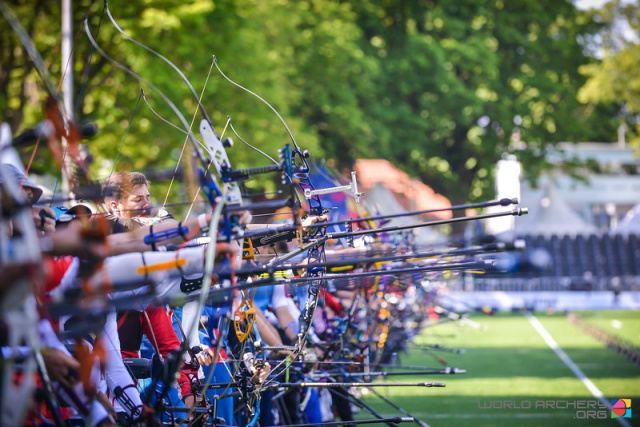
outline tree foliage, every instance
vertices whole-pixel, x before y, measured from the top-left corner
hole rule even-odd
[[[529,0],[507,2],[500,0],[390,0],[383,2],[348,2],[336,0],[245,0],[131,1],[113,0],[108,4],[113,16],[126,33],[172,60],[188,77],[199,96],[204,87],[202,103],[220,134],[228,118],[243,139],[273,156],[289,140],[284,125],[266,104],[225,80],[212,64],[213,54],[225,75],[267,100],[285,120],[300,146],[310,150],[314,157],[332,157],[345,169],[358,157],[385,157],[457,202],[490,196],[493,166],[504,152],[516,152],[531,171],[544,166],[541,159],[546,143],[569,140],[610,139],[616,128],[605,109],[579,103],[575,95],[586,79],[577,69],[594,62],[579,42],[603,26],[568,2]],[[142,85],[152,109],[176,125],[179,121],[157,93],[113,65],[93,48],[81,28],[84,14],[101,49],[154,84],[177,105],[190,122],[199,105],[182,80],[165,62],[123,38],[102,11],[102,2],[74,0],[73,21],[77,37],[73,67],[78,120],[95,120],[102,131],[89,145],[96,158],[96,174],[104,178],[115,164],[116,169],[174,168],[185,140],[184,134],[161,121],[139,97]],[[2,56],[0,75],[1,109],[15,132],[42,119],[43,87],[9,27],[1,27]],[[31,34],[55,79],[61,76],[59,5],[43,0],[32,2],[15,0],[10,3]],[[267,159],[240,144],[229,151],[237,168],[269,163]],[[40,169],[47,169],[46,155],[36,156]]]
[[[374,113],[387,129],[392,129],[383,145],[389,154],[438,190],[457,201],[481,198],[491,193],[491,175],[494,164],[504,152],[516,152],[527,168],[542,167],[542,155],[546,144],[566,140],[584,140],[596,137],[601,129],[612,132],[604,117],[586,109],[576,99],[576,93],[585,80],[576,70],[590,61],[577,40],[578,35],[596,30],[597,24],[586,19],[568,2],[525,0],[514,2],[469,0],[465,1],[385,2],[384,6],[367,3],[359,9],[359,18],[372,50],[382,59],[382,97]],[[513,139],[514,132],[518,134],[522,142]]]
[[[629,130],[631,142],[636,146],[640,146],[640,76],[638,72],[640,68],[640,6],[633,2],[621,2],[617,0],[605,4],[602,8],[593,11],[593,19],[605,24],[603,30],[598,34],[599,39],[590,41],[598,48],[603,57],[601,62],[585,65],[580,68],[580,72],[589,78],[578,94],[580,100],[591,105],[605,105],[618,110],[621,123]]]

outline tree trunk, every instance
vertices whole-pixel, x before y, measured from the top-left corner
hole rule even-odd
[[[457,244],[463,241],[464,233],[466,228],[469,223],[465,221],[466,222],[458,222],[452,224],[451,233],[451,239],[454,244]],[[467,203],[467,199],[465,195],[458,193],[456,193],[451,196],[450,200],[452,205],[461,205]],[[456,210],[452,212],[454,218],[460,218],[466,216],[465,210]]]

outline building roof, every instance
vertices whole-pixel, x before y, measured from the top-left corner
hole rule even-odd
[[[359,189],[365,193],[373,189],[376,184],[381,184],[391,191],[402,207],[407,211],[426,210],[452,207],[450,201],[445,197],[439,194],[418,179],[410,178],[408,174],[400,170],[388,161],[384,159],[361,159],[355,162],[354,168],[357,173]],[[431,218],[446,219],[453,217],[451,211],[429,213]]]

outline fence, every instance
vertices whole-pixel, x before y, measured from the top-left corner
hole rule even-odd
[[[549,268],[521,272],[507,275],[502,274],[469,275],[453,284],[452,289],[460,291],[519,291],[523,292],[542,291],[610,291],[614,292],[631,291],[640,291],[640,235],[613,235],[543,236],[520,236],[526,243],[527,253],[539,248],[547,251],[551,260]]]

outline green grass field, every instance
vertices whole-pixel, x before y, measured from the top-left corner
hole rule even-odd
[[[476,315],[471,318],[487,327],[485,331],[456,324],[447,324],[425,329],[405,354],[401,354],[399,364],[441,367],[421,345],[438,343],[444,346],[466,349],[466,354],[435,353],[447,360],[447,366],[466,369],[468,373],[459,375],[405,376],[390,377],[389,381],[407,382],[446,381],[446,388],[388,387],[376,387],[376,391],[433,427],[448,426],[464,427],[469,426],[620,426],[605,408],[598,416],[606,415],[607,419],[581,419],[588,414],[578,409],[557,409],[556,406],[590,404],[580,402],[596,400],[587,388],[545,342],[523,314],[500,314],[494,317]],[[631,398],[633,417],[625,420],[631,425],[640,425],[640,365],[634,364],[569,323],[562,314],[535,313],[538,319],[561,348],[604,395],[606,399]],[[637,341],[640,334],[640,312],[600,312],[594,313],[580,312],[582,316],[591,320],[591,314],[605,324],[612,319],[622,321],[622,328],[612,330]],[[385,416],[400,415],[397,411],[369,392],[363,400]],[[368,413],[360,412],[358,418],[371,418]],[[512,408],[503,408],[510,404]]]

